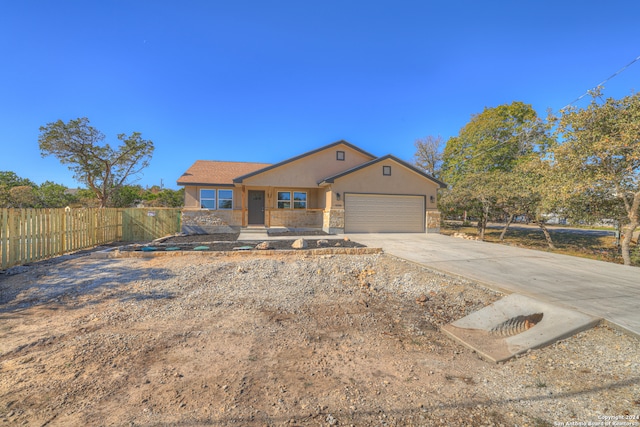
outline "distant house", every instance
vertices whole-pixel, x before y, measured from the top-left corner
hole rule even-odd
[[[443,183],[413,166],[391,155],[377,157],[345,141],[339,141],[275,164],[197,160],[176,182],[185,188],[183,219],[185,232],[217,232],[251,226],[302,228],[320,228],[329,233],[380,232],[439,232],[440,215],[437,209],[437,191]]]

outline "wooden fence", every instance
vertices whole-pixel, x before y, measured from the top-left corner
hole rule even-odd
[[[0,269],[36,261],[116,241],[148,241],[180,231],[180,209],[162,208],[140,208],[132,209],[90,208],[83,209],[0,209]]]

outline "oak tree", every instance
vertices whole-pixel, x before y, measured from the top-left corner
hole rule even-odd
[[[471,121],[461,129],[458,135],[449,139],[444,150],[441,177],[450,186],[444,200],[455,201],[462,207],[478,218],[478,230],[480,238],[483,238],[487,222],[490,216],[499,210],[504,210],[504,199],[498,204],[500,192],[507,186],[514,184],[512,173],[523,158],[534,151],[535,146],[546,139],[546,132],[541,121],[531,106],[520,102],[513,103],[492,108],[485,108],[482,113],[472,116]]]
[[[600,210],[598,217],[615,219],[618,215],[620,207],[624,207],[625,215],[622,226],[624,237],[621,242],[622,257],[626,266],[631,264],[630,248],[633,234],[640,223],[640,94],[634,94],[618,100],[609,98],[602,101],[599,92],[594,92],[590,104],[585,108],[570,107],[562,111],[556,116],[551,116],[550,121],[555,127],[555,132],[559,142],[552,152],[554,170],[561,177],[558,181],[558,193],[567,199],[581,198],[590,202],[584,208],[597,206]]]
[[[69,169],[74,172],[74,178],[88,187],[97,197],[100,207],[106,207],[115,191],[148,166],[154,149],[153,141],[142,139],[140,132],[134,132],[130,135],[118,134],[117,138],[122,144],[116,148],[104,143],[105,135],[90,125],[88,118],[79,118],[66,123],[61,120],[40,127],[39,146],[43,157],[53,155],[63,164],[69,165]]]

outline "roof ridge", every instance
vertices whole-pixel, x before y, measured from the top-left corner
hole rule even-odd
[[[197,162],[207,162],[228,163],[237,163],[256,164],[260,164],[269,165],[272,163],[262,162],[241,161],[225,160],[209,160],[202,159],[194,161]]]

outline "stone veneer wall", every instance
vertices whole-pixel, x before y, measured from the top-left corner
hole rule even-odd
[[[269,216],[267,223],[270,227],[308,228],[320,228],[322,225],[322,211],[309,209],[307,210],[294,210],[272,209],[267,212]]]
[[[440,233],[441,215],[440,211],[426,211],[426,233]]]
[[[241,210],[182,210],[182,232],[186,234],[202,234],[225,233],[234,233],[240,228],[242,215]]]
[[[324,232],[332,234],[343,233],[344,231],[344,209],[332,209],[323,211],[323,222],[322,227]]]

